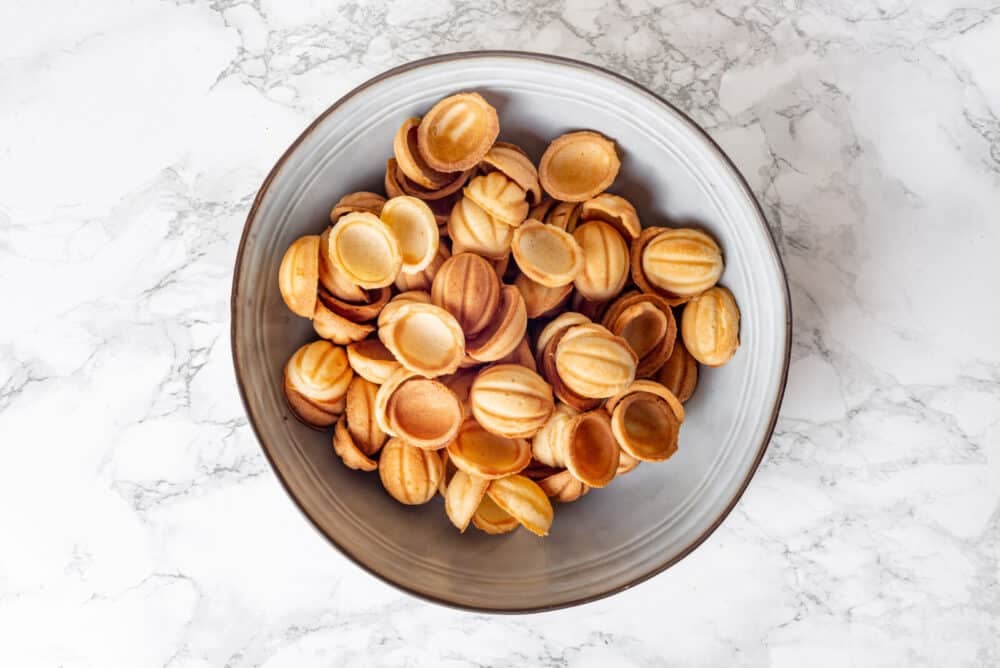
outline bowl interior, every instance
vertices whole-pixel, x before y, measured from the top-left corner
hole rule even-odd
[[[237,371],[250,418],[268,456],[292,496],[317,527],[354,560],[381,577],[412,592],[452,605],[506,611],[545,608],[579,602],[620,590],[667,567],[703,540],[728,512],[752,474],[770,436],[783,387],[788,349],[787,290],[779,259],[760,212],[740,176],[705,135],[672,108],[639,87],[609,73],[577,63],[536,56],[486,53],[424,61],[387,73],[341,100],[314,124],[287,153],[265,184],[247,224],[234,282],[233,343]],[[439,498],[420,508],[400,505],[382,491],[377,475],[347,470],[333,453],[330,435],[304,427],[288,412],[281,390],[282,365],[298,346],[315,337],[309,322],[291,314],[281,300],[275,276],[284,250],[297,236],[323,231],[331,207],[342,194],[357,190],[382,191],[382,178],[395,131],[407,117],[420,115],[442,96],[465,90],[478,90],[499,110],[502,140],[518,143],[537,161],[549,140],[574,129],[595,129],[616,141],[623,164],[612,190],[634,202],[644,225],[682,224],[703,227],[720,242],[727,264],[721,282],[732,290],[742,310],[741,347],[732,362],[719,369],[702,369],[699,387],[688,405],[678,453],[665,464],[641,464],[635,471],[571,504],[558,506],[551,535],[543,540],[523,530],[502,537],[488,536],[472,529],[461,535],[447,521]]]

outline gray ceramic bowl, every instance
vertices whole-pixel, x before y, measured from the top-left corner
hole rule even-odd
[[[790,302],[781,262],[760,209],[743,178],[715,143],[678,109],[634,83],[593,66],[554,57],[520,53],[484,52],[442,56],[398,67],[358,87],[325,111],[288,149],[265,180],[249,213],[236,263],[232,299],[232,343],[237,376],[250,421],[270,461],[293,500],[330,542],[367,571],[409,592],[448,605],[498,612],[550,609],[585,602],[626,589],[669,567],[702,543],[733,508],[763,456],[777,416],[787,372],[790,340]],[[576,503],[558,507],[551,535],[543,540],[522,529],[506,536],[488,536],[472,529],[461,535],[447,521],[439,498],[418,508],[400,505],[381,490],[378,476],[347,470],[333,453],[330,436],[304,427],[288,411],[281,390],[282,365],[296,348],[314,336],[309,323],[292,315],[281,301],[275,276],[284,250],[298,236],[323,230],[331,206],[343,193],[365,189],[381,191],[385,159],[391,155],[393,134],[405,118],[423,113],[445,95],[466,90],[480,91],[499,111],[502,139],[518,143],[537,160],[550,139],[573,129],[595,129],[617,141],[623,165],[613,190],[634,202],[645,226],[684,220],[702,226],[718,238],[727,262],[722,283],[732,290],[742,310],[741,347],[729,365],[703,372],[682,429],[680,451],[667,463],[643,465],[605,489],[594,491]]]

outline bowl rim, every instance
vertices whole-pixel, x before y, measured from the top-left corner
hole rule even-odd
[[[368,574],[398,590],[425,601],[468,612],[496,614],[521,614],[553,611],[590,603],[622,592],[644,582],[665,571],[686,557],[708,539],[735,508],[762,462],[773,435],[787,385],[792,345],[792,307],[787,272],[762,206],[741,171],[714,139],[685,112],[661,96],[628,77],[601,66],[566,57],[527,51],[497,50],[473,50],[436,55],[407,62],[382,72],[351,89],[316,117],[285,150],[270,170],[259,188],[247,215],[236,255],[230,299],[230,349],[240,397],[255,437],[280,484],[295,506],[313,528],[344,556]],[[780,271],[785,300],[786,338],[780,380],[768,424],[749,469],[730,500],[711,524],[676,555],[636,576],[627,583],[593,594],[558,603],[506,609],[460,603],[415,590],[406,583],[389,578],[371,569],[361,557],[350,552],[324,531],[302,505],[278,470],[269,447],[263,438],[245,390],[237,344],[238,314],[240,307],[239,285],[243,267],[244,251],[260,205],[274,179],[286,161],[305,139],[330,115],[346,102],[382,80],[425,66],[469,58],[513,58],[546,62],[601,73],[635,89],[674,113],[696,133],[706,140],[711,150],[729,166],[756,211],[758,223],[763,227]]]

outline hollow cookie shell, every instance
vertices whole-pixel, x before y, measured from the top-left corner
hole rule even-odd
[[[365,191],[359,191],[344,195],[334,206],[331,211],[330,217],[331,223],[335,223],[340,217],[348,213],[355,212],[368,212],[378,216],[381,212],[386,199],[381,195],[376,193]]]
[[[602,410],[593,410],[576,415],[565,427],[566,432],[563,457],[567,470],[577,479],[591,487],[604,487],[613,480],[618,470],[620,449],[613,432],[608,414]]]
[[[398,384],[385,399],[377,397],[379,408],[384,400],[386,432],[422,449],[436,450],[445,447],[456,435],[464,417],[463,407],[457,396],[447,387],[438,381],[419,377],[411,377]]]
[[[478,423],[487,431],[510,438],[530,438],[546,423],[554,408],[552,389],[541,376],[526,367],[512,364],[498,364],[487,368],[480,372],[471,386],[469,398],[473,415]]]
[[[602,301],[612,299],[620,293],[628,278],[630,261],[628,245],[617,230],[609,224],[599,221],[589,221],[577,227],[572,234],[582,250],[583,258],[583,268],[573,281],[579,294],[591,301]]]
[[[381,449],[388,437],[384,430],[379,426],[375,413],[376,407],[376,397],[379,386],[357,375],[351,381],[347,390],[345,411],[346,425],[354,444],[365,454],[370,456],[376,453]]]
[[[603,193],[581,204],[580,216],[584,220],[601,220],[615,227],[624,238],[629,240],[637,238],[641,231],[641,224],[635,207],[625,198],[609,193]]]
[[[487,490],[488,496],[502,509],[527,529],[538,536],[547,536],[552,523],[554,512],[548,497],[538,484],[523,475],[512,475],[491,482]]]
[[[421,290],[410,290],[396,295],[384,306],[378,315],[377,324],[379,328],[387,326],[395,317],[400,307],[407,304],[417,303],[430,304],[431,300],[429,293]]]
[[[702,231],[688,228],[675,229],[665,229],[646,244],[641,257],[643,274],[652,285],[671,294],[681,297],[690,297],[701,293],[715,285],[721,276],[724,266],[721,251],[715,240]]]
[[[434,105],[421,120],[418,130],[418,148],[421,155],[430,167],[441,172],[452,172],[470,169],[480,162],[492,146],[499,132],[499,120],[495,109],[478,93],[461,93],[444,98]]]
[[[543,154],[539,167],[540,182],[547,193],[556,199],[569,202],[580,202],[593,198],[608,188],[617,176],[620,166],[614,143],[598,133],[589,131],[567,133],[553,141]]]
[[[359,323],[370,321],[378,315],[389,300],[392,293],[390,286],[372,290],[364,290],[364,301],[358,302],[352,302],[346,301],[328,292],[322,286],[319,291],[319,298],[325,306],[337,314],[353,322]]]
[[[638,460],[653,462],[663,461],[669,458],[677,451],[679,430],[681,422],[671,405],[660,396],[649,392],[638,391],[629,393],[616,403],[611,411],[611,427],[617,442],[623,450]]]
[[[339,345],[344,345],[363,340],[374,331],[374,326],[356,323],[343,317],[331,310],[321,301],[317,301],[313,321],[313,326],[316,333],[321,337]]]
[[[289,309],[297,315],[311,319],[314,315],[317,297],[319,274],[319,247],[320,237],[315,235],[307,235],[296,240],[288,247],[279,266],[278,279],[281,296]]]
[[[634,381],[637,358],[624,339],[613,334],[599,324],[576,325],[564,333],[556,348],[555,355],[556,370],[561,380],[572,391],[584,397],[593,398],[609,397],[623,390]]]
[[[679,337],[674,346],[672,353],[656,375],[656,380],[667,388],[683,403],[690,399],[696,388],[698,380],[698,366],[696,361],[687,350],[682,341]]]
[[[448,234],[453,243],[452,253],[456,254],[468,251],[492,260],[499,260],[508,255],[513,237],[514,228],[494,218],[470,198],[464,197],[456,203],[450,214],[447,225]]]
[[[344,215],[332,228],[329,239],[329,259],[333,265],[359,286],[372,289],[391,285],[400,271],[403,262],[398,241],[391,229],[372,213],[356,212]]]
[[[608,308],[602,322],[611,332],[624,338],[639,360],[636,371],[636,377],[645,377],[656,373],[666,362],[672,353],[677,339],[677,325],[671,308],[667,302],[655,294],[640,293],[633,291],[622,295]]]
[[[505,285],[501,289],[498,310],[489,324],[478,335],[467,342],[466,349],[469,355],[474,359],[481,362],[489,362],[499,360],[513,351],[525,335],[527,327],[527,315],[524,300],[517,287]]]
[[[402,260],[400,271],[404,274],[411,274],[421,271],[431,263],[438,252],[439,236],[437,222],[429,206],[418,198],[406,196],[391,198],[385,203],[380,216],[381,221],[396,235]]]
[[[615,441],[607,413],[599,410],[581,413],[564,404],[559,404],[547,423],[536,435],[532,444],[532,452],[535,459],[549,466],[567,469],[578,480],[590,486],[602,487],[608,484],[616,474],[619,466],[619,446]]]
[[[326,291],[330,297],[347,304],[368,304],[370,300],[369,292],[360,287],[329,261],[329,239],[332,226],[328,226],[320,237],[318,272],[319,285],[322,299],[322,292]]]
[[[444,493],[446,513],[449,519],[461,532],[465,531],[482,501],[490,484],[490,481],[473,476],[466,472],[460,470],[455,472],[448,484]]]
[[[378,337],[392,353],[402,366],[427,377],[433,377],[456,372],[465,354],[465,336],[457,320],[445,310],[432,304],[413,302],[403,304],[395,310],[389,322],[379,324]]]
[[[306,344],[298,349],[289,359],[285,367],[285,375],[290,387],[310,401],[322,407],[332,407],[344,398],[353,375],[343,348],[324,340],[320,340]]]
[[[414,117],[406,120],[398,130],[393,141],[393,151],[399,169],[414,183],[429,190],[438,190],[453,179],[453,175],[433,169],[423,158],[418,149],[418,128],[421,118]]]
[[[484,496],[471,521],[476,528],[488,534],[496,535],[509,533],[513,531],[519,526],[519,522],[494,502],[489,496]]]
[[[565,447],[568,440],[568,433],[567,429],[571,421],[579,414],[577,410],[566,404],[559,402],[555,407],[548,420],[532,439],[532,458],[540,463],[555,469],[562,469],[566,468],[565,457]]]
[[[513,227],[520,225],[527,217],[529,209],[525,192],[518,184],[501,172],[491,172],[485,175],[474,177],[463,190],[465,197],[472,200],[497,221],[501,222]]]
[[[539,370],[541,374],[551,385],[557,399],[578,411],[586,411],[598,407],[603,399],[583,396],[567,386],[558,370],[556,362],[556,353],[560,343],[569,329],[559,329],[541,350],[539,358]]]
[[[731,292],[724,287],[716,286],[689,301],[683,312],[681,329],[684,343],[692,357],[700,363],[713,367],[723,365],[733,357],[739,345],[740,312]]]
[[[431,296],[432,303],[448,311],[458,322],[466,337],[472,338],[486,328],[490,321],[495,315],[500,299],[501,284],[491,264],[481,257],[472,253],[458,253],[443,263],[432,283]]]
[[[584,269],[584,253],[572,235],[551,225],[547,225],[535,220],[528,220],[516,229],[513,236],[511,248],[516,263],[525,276],[546,287],[557,288],[570,284]]]
[[[370,458],[354,441],[347,427],[345,417],[341,416],[336,423],[332,442],[335,453],[339,456],[344,464],[349,468],[368,472],[373,471],[378,467],[378,463]]]
[[[401,503],[408,505],[417,505],[429,502],[436,493],[443,471],[442,461],[436,452],[423,450],[396,438],[388,440],[382,451],[378,465],[379,475],[383,486],[390,495]]]
[[[518,438],[509,438],[493,434],[487,431],[472,418],[464,422],[455,438],[448,446],[448,453],[457,468],[480,478],[495,479],[518,473],[527,466],[531,458],[531,448],[526,440]]]
[[[630,254],[631,277],[636,286],[644,293],[655,294],[663,299],[672,306],[676,306],[686,303],[688,298],[675,295],[660,288],[650,282],[646,276],[642,266],[642,259],[645,249],[666,228],[658,227],[649,227],[642,230],[637,238],[631,241]]]
[[[539,333],[536,340],[536,361],[539,368],[542,368],[542,354],[549,343],[557,334],[573,326],[583,324],[591,324],[592,322],[590,318],[576,311],[566,311],[555,318],[546,325]]]
[[[542,196],[537,169],[523,150],[519,147],[510,143],[497,141],[482,159],[482,164],[502,172],[516,183],[529,195],[532,202],[537,203],[541,201]]]
[[[377,385],[383,384],[390,375],[402,367],[392,354],[378,338],[371,338],[348,345],[346,351],[349,363],[354,372],[368,381]]]
[[[439,189],[431,190],[420,186],[409,179],[396,164],[394,190],[398,190],[400,195],[412,196],[425,201],[430,205],[431,202],[450,200],[467,182],[474,172],[472,169],[451,174],[452,180]],[[387,183],[389,178],[387,174]]]
[[[283,392],[288,406],[297,419],[306,425],[315,429],[324,429],[334,424],[342,413],[344,406],[344,399],[337,402],[319,405],[307,399],[291,386],[286,375],[283,384]]]
[[[621,392],[608,399],[605,405],[605,409],[609,414],[613,412],[619,402],[633,393],[644,392],[658,397],[666,402],[681,423],[685,420],[685,410],[679,399],[667,388],[658,382],[646,379],[637,380]]]
[[[665,311],[648,302],[638,302],[622,310],[617,319],[611,322],[604,321],[613,334],[622,336],[639,359],[636,371],[637,377],[644,377],[658,370],[669,356],[676,336],[676,325],[669,307]]]

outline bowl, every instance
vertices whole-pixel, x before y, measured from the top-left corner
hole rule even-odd
[[[636,83],[594,66],[557,57],[515,52],[476,52],[446,55],[410,63],[377,76],[344,96],[315,120],[280,158],[262,185],[250,211],[237,256],[232,293],[232,347],[237,378],[249,419],[266,455],[290,496],[309,520],[337,548],[368,572],[412,594],[451,606],[491,612],[527,612],[574,605],[622,591],[670,567],[704,541],[732,510],[764,455],[778,413],[787,374],[790,348],[790,302],[781,261],[761,210],[747,184],[720,148],[682,112]],[[575,503],[558,506],[550,536],[541,539],[523,529],[499,538],[471,529],[461,535],[447,520],[439,497],[426,506],[403,507],[381,489],[378,476],[346,469],[333,452],[330,434],[309,429],[292,416],[282,395],[282,368],[289,355],[314,336],[309,321],[294,316],[281,301],[276,275],[284,250],[297,236],[322,232],[334,201],[355,190],[381,190],[386,159],[392,155],[392,136],[406,118],[424,113],[441,97],[470,89],[481,93],[499,110],[502,139],[518,143],[537,161],[551,139],[574,129],[595,129],[616,141],[622,161],[621,173],[611,190],[634,202],[644,225],[680,224],[700,226],[718,239],[727,263],[721,283],[731,289],[742,309],[741,348],[727,366],[702,370],[698,389],[688,404],[678,453],[664,464],[645,464],[605,489],[595,490]]]

